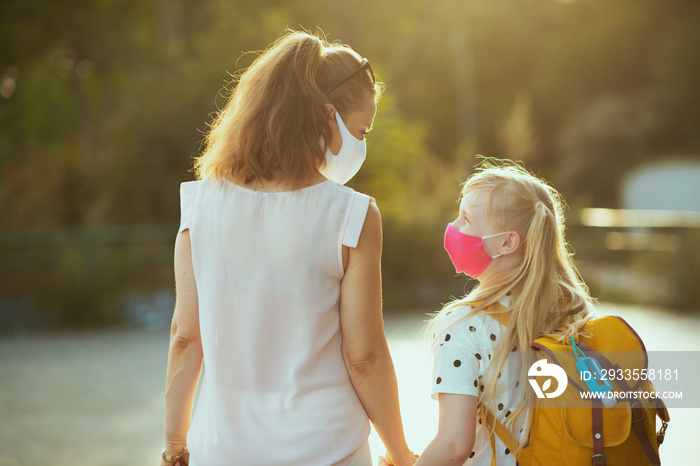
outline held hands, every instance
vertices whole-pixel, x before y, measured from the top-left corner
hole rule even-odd
[[[163,460],[161,460],[160,466],[188,466],[189,464],[189,453],[186,453],[178,460],[173,463],[168,463]]]
[[[404,457],[400,459],[393,459],[387,451],[386,457],[379,456],[378,466],[411,466],[416,463],[420,455],[416,455],[411,452],[410,455]]]

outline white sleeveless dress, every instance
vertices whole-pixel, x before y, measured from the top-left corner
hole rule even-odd
[[[190,229],[194,271],[197,287],[205,373],[188,435],[192,466],[267,465],[286,465],[323,466],[348,464],[354,454],[367,440],[370,430],[367,416],[350,382],[341,353],[341,333],[339,321],[340,282],[343,276],[342,245],[356,248],[371,198],[329,180],[297,191],[274,193],[252,191],[228,181],[201,180],[181,184],[181,231]]]

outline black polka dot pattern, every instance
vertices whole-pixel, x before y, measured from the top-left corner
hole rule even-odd
[[[505,450],[505,454],[507,455],[510,454],[510,451],[507,447]]]
[[[436,332],[433,336],[433,342],[439,336],[444,335],[443,341],[438,343],[441,349],[435,356],[440,355],[440,364],[443,369],[436,371],[434,381],[440,388],[436,388],[435,392],[449,392],[453,386],[469,387],[472,380],[475,391],[482,397],[485,390],[484,374],[478,374],[478,378],[472,378],[477,376],[477,372],[484,369],[476,369],[483,364],[489,364],[496,355],[487,352],[496,349],[495,342],[500,342],[502,334],[498,334],[495,327],[489,325],[485,327],[472,325],[451,328],[451,333]],[[479,352],[472,352],[477,361],[470,359],[470,352],[468,347],[463,349],[460,338],[469,340],[477,338],[473,343]],[[504,403],[497,403],[496,408],[499,417],[509,418],[513,413],[509,410],[505,410]],[[497,387],[500,387],[503,374],[499,371]],[[455,332],[464,332],[456,334],[459,338],[453,342],[451,334]],[[479,416],[478,423],[484,427],[483,421]],[[475,450],[468,456],[472,459],[475,455]],[[519,381],[516,380],[515,388],[519,387]],[[482,332],[473,336],[468,333]],[[485,361],[483,350],[487,350]],[[514,346],[512,351],[516,351],[518,346]],[[511,451],[507,450],[506,455]],[[469,332],[465,332],[468,327]],[[484,338],[488,335],[488,339]]]
[[[469,458],[473,458],[475,454],[475,453],[476,452],[472,451],[469,456]]]

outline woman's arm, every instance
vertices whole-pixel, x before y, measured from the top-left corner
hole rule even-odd
[[[474,445],[476,416],[477,412],[477,397],[470,395],[447,394],[439,393],[438,397],[439,405],[439,421],[437,434],[419,458],[415,466],[430,465],[449,465],[462,466],[468,458]]]
[[[384,333],[382,314],[381,273],[380,265],[382,244],[381,218],[378,208],[371,202],[357,247],[349,249],[344,277],[341,283],[340,314],[343,341],[342,346],[343,357],[353,386],[368,416],[386,447],[390,458],[396,465],[413,465],[415,458],[406,445],[399,408],[397,384],[393,365]]]
[[[203,356],[200,336],[198,298],[192,262],[190,234],[187,230],[178,234],[175,245],[174,266],[175,270],[176,300],[175,309],[171,327],[171,332],[166,379],[166,420],[165,424],[166,452],[176,454],[180,453],[186,444],[186,437],[189,426],[192,406],[201,370]]]

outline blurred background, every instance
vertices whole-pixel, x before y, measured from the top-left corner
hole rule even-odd
[[[349,186],[376,197],[384,222],[383,274],[387,315],[425,315],[470,288],[455,272],[441,245],[446,223],[456,217],[460,187],[478,161],[476,154],[516,160],[551,182],[568,201],[567,236],[592,294],[605,302],[668,310],[686,320],[700,311],[700,105],[700,3],[695,0],[357,0],[349,2],[309,0],[1,0],[0,7],[0,330],[4,358],[27,356],[42,345],[20,343],[40,329],[56,335],[79,328],[85,345],[103,343],[105,353],[119,352],[141,333],[113,334],[114,328],[156,332],[164,350],[135,358],[163,371],[168,327],[173,305],[172,252],[179,219],[179,182],[194,179],[190,168],[233,73],[249,65],[255,56],[288,29],[324,30],[330,40],[341,40],[369,59],[375,72],[387,85],[368,144],[368,160]],[[45,351],[77,358],[74,333]],[[24,366],[9,366],[6,358],[4,372],[21,376]],[[6,394],[23,392],[18,386],[1,385]],[[40,385],[43,375],[24,375]]]
[[[699,308],[700,248],[700,188],[700,5],[695,0],[513,0],[483,1],[425,0],[329,2],[314,1],[164,0],[140,1],[78,0],[3,0],[0,9],[0,225],[0,327],[5,333],[47,325],[159,324],[172,311],[172,248],[179,218],[178,183],[194,178],[190,170],[212,116],[224,103],[222,90],[233,73],[249,65],[256,55],[289,28],[323,29],[330,40],[340,40],[370,59],[374,70],[387,86],[368,145],[368,161],[349,185],[378,199],[385,227],[384,282],[387,309],[438,305],[464,292],[464,279],[455,277],[441,243],[445,224],[456,216],[460,186],[477,162],[476,154],[518,160],[553,183],[569,203],[568,236],[593,295],[603,300],[661,305],[686,310]]]

